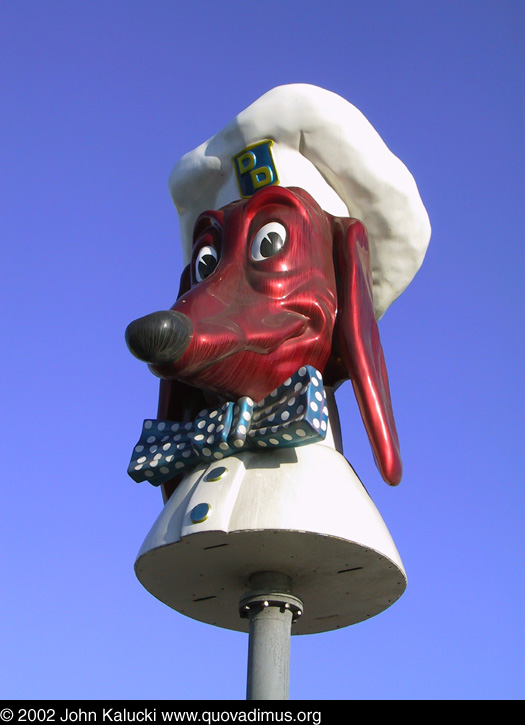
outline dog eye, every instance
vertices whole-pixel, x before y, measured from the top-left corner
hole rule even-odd
[[[195,277],[197,282],[200,282],[212,274],[218,263],[218,254],[214,247],[208,246],[204,246],[199,251],[195,263]]]
[[[280,251],[284,245],[286,240],[286,229],[281,223],[275,222],[271,222],[264,225],[256,234],[253,240],[251,250],[251,257],[256,261],[260,261],[268,258],[274,255]]]

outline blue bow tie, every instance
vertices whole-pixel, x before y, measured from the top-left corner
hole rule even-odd
[[[242,397],[236,402],[227,402],[216,408],[203,410],[193,422],[183,423],[161,420],[144,420],[142,435],[134,449],[127,473],[137,482],[148,481],[157,486],[202,462],[209,463],[232,455],[242,450],[268,450],[279,447],[295,447],[325,439],[328,417],[325,392],[321,374],[311,366],[304,366],[258,404],[248,397]]]

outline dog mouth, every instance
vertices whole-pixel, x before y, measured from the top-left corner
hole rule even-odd
[[[273,387],[290,374],[281,371],[283,362],[294,358],[294,349],[310,336],[310,320],[300,313],[288,310],[256,319],[248,311],[240,318],[216,316],[200,321],[198,326],[193,324],[189,316],[174,310],[152,313],[131,323],[126,330],[126,343],[134,356],[147,364],[151,372],[161,379],[184,382],[222,396],[252,394],[263,398],[261,372],[264,368],[264,379],[269,378]]]
[[[181,359],[194,340],[195,349],[187,362],[191,368],[200,358],[203,368],[209,367],[239,352],[249,352],[265,355],[270,354],[288,342],[300,337],[308,330],[308,319],[302,315],[290,312],[284,312],[260,320],[256,330],[251,332],[247,326],[229,321],[214,320],[209,322],[205,331],[196,335],[191,319],[182,313],[174,310],[168,310],[151,313],[134,321],[128,325],[125,335],[126,343],[130,351],[135,357],[149,365],[157,367],[173,366]],[[211,358],[206,348],[213,348],[214,353]]]

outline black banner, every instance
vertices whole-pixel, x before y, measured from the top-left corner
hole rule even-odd
[[[0,725],[12,723],[28,725],[36,725],[40,723],[51,723],[55,725],[93,723],[100,725],[108,725],[112,723],[135,723],[139,725],[155,724],[162,725],[192,723],[210,725],[217,723],[306,723],[313,725],[336,722],[335,706],[330,702],[311,703],[287,701],[283,702],[247,702],[226,701],[222,703],[214,701],[68,701],[5,701],[0,704]]]

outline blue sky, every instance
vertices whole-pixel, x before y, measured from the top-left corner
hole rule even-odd
[[[392,490],[380,481],[348,382],[338,393],[346,454],[373,497],[394,538],[409,576],[408,590],[392,608],[369,621],[335,632],[292,639],[291,699],[514,699],[523,697],[523,320],[521,312],[523,268],[523,2],[486,0],[241,2],[105,0],[1,0],[0,84],[2,296],[4,350],[2,382],[4,448],[1,567],[5,593],[1,605],[2,697],[18,699],[244,699],[247,636],[192,621],[162,605],[142,588],[132,571],[135,555],[161,507],[160,492],[129,480],[125,470],[143,419],[156,413],[158,381],[127,352],[122,335],[130,320],[174,303],[181,267],[177,216],[167,189],[168,173],[181,155],[207,139],[262,93],[285,82],[308,82],[333,90],[360,108],[415,177],[432,222],[432,241],[421,271],[380,322],[405,470],[402,485]]]

